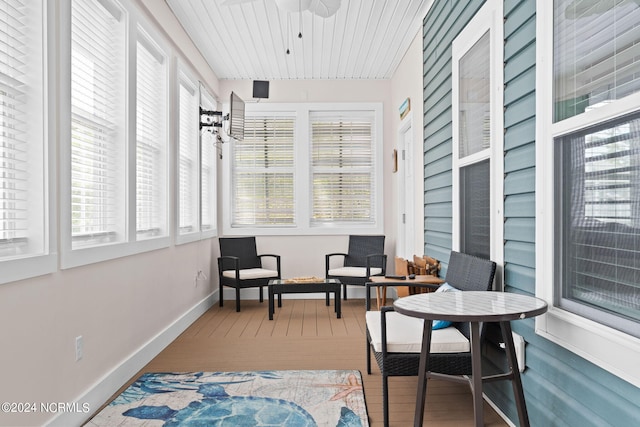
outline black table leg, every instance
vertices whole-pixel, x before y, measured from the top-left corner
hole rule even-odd
[[[480,327],[478,322],[470,322],[471,332],[471,346],[472,368],[472,387],[475,422],[476,427],[480,427],[484,426],[483,415],[482,378],[481,360],[480,331]]]
[[[427,389],[427,369],[430,350],[430,345],[432,330],[432,320],[425,320],[424,323],[423,330],[422,347],[420,357],[418,377],[418,387],[414,420],[414,427],[422,427],[423,423],[425,405],[425,401]]]
[[[272,286],[268,286],[268,290],[269,310],[269,320],[273,320],[274,310],[274,291]]]
[[[334,303],[337,316],[337,318],[341,318],[341,293],[340,286],[338,286],[337,289],[338,290],[334,292]]]
[[[500,322],[503,339],[505,343],[505,348],[508,362],[512,377],[511,378],[512,386],[519,418],[519,423],[521,427],[529,427],[529,423],[522,383],[514,346],[512,332],[509,321]]]

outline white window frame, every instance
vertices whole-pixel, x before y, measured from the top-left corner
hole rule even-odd
[[[38,208],[39,224],[29,224],[30,233],[37,229],[38,239],[42,240],[38,245],[40,249],[32,251],[23,257],[0,259],[0,284],[8,283],[51,273],[57,270],[56,202],[57,198],[56,181],[56,174],[55,129],[54,123],[50,118],[50,111],[56,111],[56,98],[49,95],[49,89],[55,87],[57,76],[49,56],[51,52],[56,52],[55,38],[50,36],[49,31],[57,26],[55,8],[48,2],[41,0],[34,3],[34,8],[41,12],[30,16],[34,22],[39,23],[37,30],[31,34],[39,40],[39,45],[31,50],[32,54],[40,56],[39,70],[29,69],[29,73],[39,78],[41,83],[40,92],[32,107],[41,109],[33,118],[29,125],[34,137],[30,139],[37,146],[32,150],[39,153],[31,170],[42,173],[38,180],[42,183],[37,195],[30,192],[29,196],[39,199],[29,208]]]
[[[246,103],[246,113],[259,112],[294,114],[296,118],[294,171],[295,181],[294,185],[295,211],[294,225],[262,227],[231,227],[232,209],[231,197],[232,185],[230,180],[232,169],[231,164],[233,140],[223,145],[223,224],[223,234],[228,235],[305,235],[368,234],[382,234],[384,228],[383,207],[383,179],[382,156],[384,135],[383,134],[383,108],[382,103]],[[312,225],[310,217],[311,213],[311,173],[310,162],[311,150],[309,114],[314,111],[373,111],[375,115],[375,140],[373,173],[375,181],[375,224],[340,224]],[[228,110],[227,104],[224,109]]]
[[[120,227],[123,231],[123,236],[120,241],[104,245],[73,249],[71,233],[71,99],[70,79],[71,71],[71,24],[71,2],[58,2],[60,21],[60,38],[57,52],[61,59],[60,64],[59,84],[60,88],[59,104],[54,107],[59,111],[60,165],[60,267],[64,269],[94,263],[167,247],[171,244],[169,235],[160,236],[156,238],[136,240],[135,202],[136,198],[135,173],[136,75],[136,48],[138,29],[142,28],[169,58],[168,43],[154,28],[148,19],[128,0],[97,0],[108,8],[117,8],[121,10],[126,34],[125,47],[125,75],[123,85],[126,89],[123,98],[126,112],[122,137],[126,139],[121,170],[119,189],[123,194],[122,198],[123,212]],[[167,161],[166,173],[169,177],[169,166]],[[168,206],[166,216],[170,216]]]
[[[640,388],[640,366],[637,362],[637,356],[640,352],[640,339],[554,306],[554,267],[559,257],[554,254],[554,138],[599,123],[640,110],[640,92],[553,124],[553,2],[546,0],[537,0],[536,37],[537,52],[536,85],[536,295],[549,303],[548,313],[535,319],[536,332],[542,336]]]
[[[503,242],[504,226],[503,197],[504,193],[504,163],[503,152],[504,148],[503,79],[503,2],[487,2],[477,13],[452,43],[452,159],[452,249],[460,250],[461,229],[460,224],[461,213],[460,194],[460,169],[488,159],[490,163],[490,206],[491,212],[490,257],[499,267],[495,285],[496,289],[502,289]],[[490,74],[491,82],[490,105],[490,117],[491,123],[490,134],[491,146],[473,154],[460,158],[459,123],[459,61],[488,31],[490,35]]]

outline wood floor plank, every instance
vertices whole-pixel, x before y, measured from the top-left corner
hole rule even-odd
[[[318,299],[283,299],[283,307],[275,309],[274,321],[268,320],[268,302],[242,301],[242,311],[236,314],[234,301],[228,301],[222,309],[216,305],[205,313],[126,384],[123,389],[144,372],[223,371],[309,369],[355,369],[361,371],[371,427],[383,426],[381,375],[374,358],[371,376],[366,373],[364,310],[364,300],[348,300],[342,302],[342,319],[336,319],[333,302],[327,308],[324,298]],[[473,427],[473,411],[469,387],[464,384],[429,380],[424,425],[443,427]],[[390,427],[404,427],[413,424],[417,377],[391,377],[389,381]],[[489,405],[485,403],[485,426],[501,427],[508,426]]]

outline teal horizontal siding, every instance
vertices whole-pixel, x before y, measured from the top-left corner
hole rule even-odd
[[[536,47],[535,43],[531,43],[526,47],[519,51],[517,55],[513,57],[513,60],[506,64],[504,70],[504,78],[505,82],[509,82],[526,71],[535,66],[536,56]],[[509,83],[507,83],[507,88],[509,88]]]
[[[505,166],[505,173],[507,173],[534,167],[535,165],[535,147],[532,143],[521,147],[517,147],[506,151],[504,160]]]
[[[505,193],[510,195],[514,194],[531,193],[535,191],[535,168],[529,168],[527,169],[514,171],[506,174],[504,184]]]
[[[531,94],[535,88],[536,73],[534,67],[529,67],[520,74],[511,79],[505,88],[504,95],[504,100],[505,104],[511,104]]]
[[[505,195],[504,210],[505,218],[510,217],[534,217],[535,201],[534,194],[519,194],[517,195]]]
[[[528,97],[519,99],[519,100],[509,105],[509,108],[505,111],[504,122],[505,127],[508,128],[514,125],[530,118],[533,111],[535,114],[535,98],[532,92]]]
[[[533,146],[535,139],[535,117],[529,117],[529,118],[505,129],[504,144],[504,148],[508,156],[509,151],[515,148],[529,145]]]
[[[517,241],[533,243],[535,242],[535,218],[506,218],[504,226],[504,239],[510,241]]]
[[[448,187],[450,192],[452,183],[452,175],[450,170],[436,175],[432,175],[430,178],[430,189],[436,189],[444,187]]]

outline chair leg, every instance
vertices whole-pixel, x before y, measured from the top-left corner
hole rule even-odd
[[[388,427],[389,425],[389,413],[388,390],[388,377],[387,375],[383,373],[382,377],[383,385],[383,415],[384,427]]]
[[[367,357],[366,355],[367,369],[367,374],[371,375],[371,354],[372,348],[371,350],[369,339],[369,335],[367,331],[367,335],[366,344],[367,346],[366,351]]]
[[[260,303],[262,303],[264,299],[263,298],[263,288],[264,287],[260,286],[260,290],[259,293],[260,291],[259,299]]]
[[[236,288],[236,312],[240,312],[240,288]]]
[[[223,286],[220,279],[219,290],[219,306],[222,307],[223,307]]]
[[[347,300],[347,285],[345,284],[343,284],[343,288],[344,300]]]

